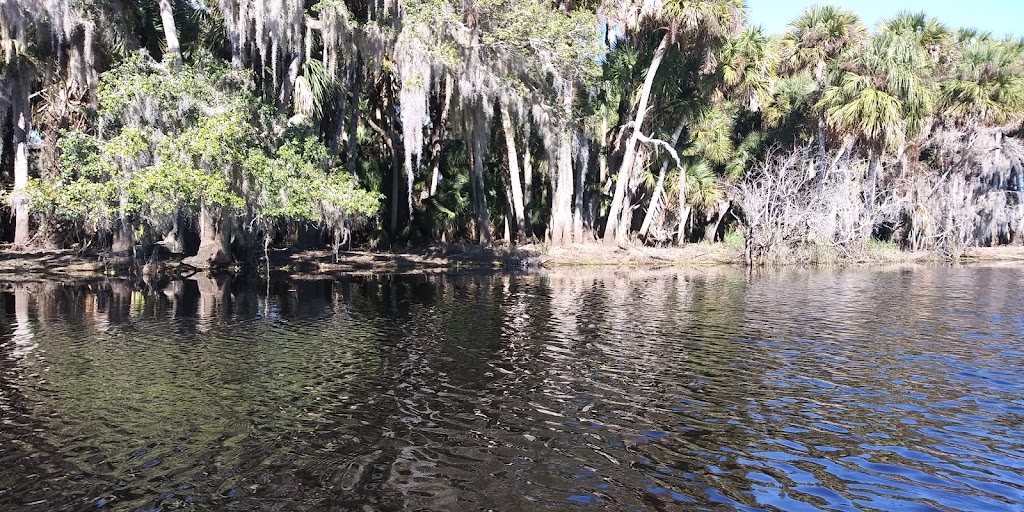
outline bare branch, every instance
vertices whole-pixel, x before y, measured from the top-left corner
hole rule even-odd
[[[636,134],[637,139],[641,142],[652,144],[665,148],[672,158],[676,162],[677,166],[681,166],[680,159],[675,149],[668,143],[660,139],[645,136],[638,131]]]

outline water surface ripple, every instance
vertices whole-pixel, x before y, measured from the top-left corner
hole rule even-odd
[[[421,511],[662,510],[909,510],[1024,511],[1024,293],[1019,289],[1024,267],[911,268],[779,271],[752,275],[734,269],[687,272],[581,272],[532,275],[372,276],[329,280],[250,281],[201,278],[156,286],[123,282],[7,284],[0,298],[0,510],[81,510]]]

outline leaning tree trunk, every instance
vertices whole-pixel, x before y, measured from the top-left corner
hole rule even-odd
[[[167,48],[164,60],[170,62],[174,69],[180,69],[182,66],[182,58],[176,25],[173,14],[173,8],[171,0],[159,0],[159,6],[161,18],[165,35]]]
[[[687,240],[686,226],[692,211],[692,206],[685,203],[685,198],[681,199],[679,216],[677,246],[682,246],[686,244]]]
[[[525,241],[525,211],[519,164],[515,143],[515,130],[509,114],[507,105],[502,104],[501,109],[501,115],[504,134],[507,148],[511,195],[514,218],[514,234],[516,243],[521,243]]]
[[[678,188],[678,196],[679,218],[677,245],[682,246],[687,242],[686,226],[692,212],[692,208],[688,201],[689,190],[685,170],[681,168],[680,172]]]
[[[660,204],[664,193],[664,183],[670,162],[667,158],[663,163],[651,198],[649,204],[639,235],[642,237],[647,235],[653,222],[655,216],[659,214],[663,211],[663,205]],[[669,144],[674,147],[677,143],[686,124],[682,119],[677,125],[673,133]]]
[[[608,244],[613,244],[625,241],[629,226],[623,220],[629,216],[623,216],[622,212],[630,209],[626,195],[633,166],[635,162],[637,145],[641,135],[642,126],[646,116],[654,79],[666,52],[671,39],[671,32],[666,32],[655,52],[646,75],[635,117],[631,123],[633,132],[627,142],[622,162],[618,171],[614,194],[608,214],[608,219],[604,234],[604,241]]]

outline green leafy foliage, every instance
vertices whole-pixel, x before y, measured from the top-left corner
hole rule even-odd
[[[268,230],[276,221],[342,222],[350,216],[372,216],[378,208],[379,196],[359,189],[350,175],[332,167],[325,145],[312,136],[293,129],[278,137],[273,134],[274,119],[265,114],[253,97],[237,87],[246,80],[243,75],[210,65],[190,66],[174,72],[139,55],[104,75],[100,93],[100,131],[95,135],[69,130],[61,139],[60,181],[31,180],[29,187],[30,207],[35,213],[107,228],[117,219],[151,224],[177,212],[196,214],[201,206],[222,208],[253,218],[249,224]]]

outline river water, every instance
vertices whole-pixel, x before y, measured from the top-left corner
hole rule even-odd
[[[773,271],[751,275],[737,269],[666,272],[581,271],[541,275],[357,276],[338,280],[232,280],[203,278],[164,283],[95,282],[4,284],[0,310],[0,509],[21,511],[86,510],[426,511],[655,510],[1024,510],[1024,267],[907,267]]]

